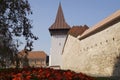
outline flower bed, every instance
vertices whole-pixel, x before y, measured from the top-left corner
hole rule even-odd
[[[91,77],[81,73],[76,73],[72,71],[68,70],[58,70],[47,68],[27,68],[13,69],[9,68],[11,69],[1,69],[0,72],[0,80],[95,80],[95,79]]]

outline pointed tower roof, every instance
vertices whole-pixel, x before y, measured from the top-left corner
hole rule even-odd
[[[61,4],[60,2],[58,10],[55,21],[51,26],[49,29],[50,30],[55,30],[58,29],[56,30],[66,29],[70,29],[70,26],[65,22],[64,15],[62,9]]]

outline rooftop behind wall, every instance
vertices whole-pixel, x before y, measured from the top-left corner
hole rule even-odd
[[[69,30],[68,34],[73,36],[76,37],[83,34],[83,32],[87,30],[88,29],[90,28],[86,25],[83,26],[74,26]]]

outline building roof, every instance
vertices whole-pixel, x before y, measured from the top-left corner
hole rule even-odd
[[[19,55],[17,56],[22,57],[27,56],[28,59],[45,59],[47,55],[46,54],[44,51],[31,51],[27,53],[26,54],[24,50],[23,50],[17,54]]]
[[[87,37],[100,31],[108,27],[109,27],[114,24],[120,21],[120,10],[117,11],[103,20],[89,29],[84,32],[79,38],[79,39],[83,39]]]
[[[61,4],[60,2],[58,10],[55,21],[51,26],[49,29],[50,30],[55,30],[58,29],[56,30],[60,29],[58,30],[65,29],[70,29],[70,27],[66,22],[64,18],[64,15],[62,9]]]
[[[86,25],[82,26],[74,26],[69,30],[68,34],[73,35],[71,36],[77,37],[78,35],[82,35],[82,33],[88,29],[90,28]]]

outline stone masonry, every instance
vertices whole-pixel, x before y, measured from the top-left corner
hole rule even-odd
[[[97,76],[107,77],[108,76],[119,76],[120,74],[120,14],[119,15],[116,23],[113,23],[114,21],[114,17],[112,16],[111,20],[113,20],[112,22],[111,22],[108,20],[109,21],[105,23],[113,24],[109,25],[102,25],[107,28],[105,28],[91,35],[84,38],[80,39],[81,36],[78,36],[77,38],[70,35],[68,35],[68,37],[66,41],[66,43],[63,50],[62,59],[62,69],[70,69],[77,72],[82,72],[88,74],[88,75]],[[101,22],[98,24],[102,24]],[[119,14],[120,12],[119,10]]]

